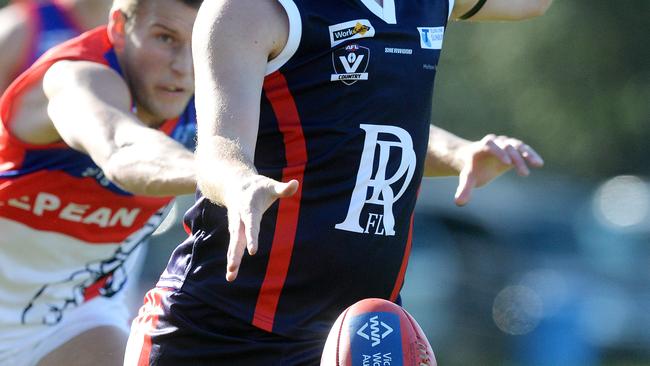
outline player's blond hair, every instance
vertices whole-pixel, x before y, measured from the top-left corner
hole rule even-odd
[[[129,23],[133,22],[132,21],[137,15],[138,10],[145,4],[150,1],[157,1],[155,0],[114,0],[112,8],[114,10],[120,10],[127,18]],[[198,9],[204,0],[177,0],[187,5]]]

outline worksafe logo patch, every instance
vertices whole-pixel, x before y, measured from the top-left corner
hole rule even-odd
[[[329,26],[329,32],[331,44],[331,48],[348,40],[374,37],[376,31],[368,19],[360,19]]]
[[[331,75],[331,81],[340,81],[347,85],[351,85],[360,80],[368,80],[368,76],[367,69],[370,57],[370,52],[369,48],[360,46],[355,44],[352,44],[345,47],[339,48],[332,53],[333,66],[335,73]]]

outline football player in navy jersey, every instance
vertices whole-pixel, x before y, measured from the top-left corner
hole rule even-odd
[[[141,248],[162,221],[173,196],[195,192],[196,187],[193,148],[196,131],[196,115],[193,102],[194,86],[191,41],[192,28],[201,0],[115,0],[107,25],[95,28],[50,50],[12,82],[0,99],[0,295],[0,364],[21,366],[76,365],[115,365],[122,362],[131,317],[124,291],[133,280],[134,265],[143,254]]]
[[[543,14],[551,0],[334,0],[221,0],[203,3],[198,15],[193,38],[198,116],[197,178],[199,187],[196,204],[184,216],[190,237],[177,247],[156,288],[150,291],[131,329],[125,365],[298,365],[317,364],[329,329],[341,310],[361,299],[375,297],[398,302],[410,250],[414,207],[422,176],[459,175],[459,185],[454,199],[459,206],[467,203],[474,188],[482,186],[511,168],[523,176],[544,163],[539,155],[521,140],[504,136],[487,135],[479,141],[468,141],[429,124],[435,75],[448,19],[506,20],[527,18]]]

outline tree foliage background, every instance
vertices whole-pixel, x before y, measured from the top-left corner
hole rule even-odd
[[[520,137],[528,142],[545,157],[547,164],[545,169],[591,180],[618,174],[649,174],[650,148],[650,29],[647,17],[650,13],[650,2],[645,0],[607,1],[575,0],[556,0],[545,16],[530,21],[510,23],[453,23],[448,29],[435,92],[434,123],[467,137],[478,138],[489,131]]]

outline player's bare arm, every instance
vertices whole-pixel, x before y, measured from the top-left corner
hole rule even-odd
[[[241,260],[246,248],[251,255],[256,252],[259,227],[263,212],[277,199],[293,195],[297,191],[298,181],[282,183],[257,174],[253,161],[260,113],[259,104],[267,63],[282,51],[288,36],[288,21],[283,10],[275,0],[223,0],[203,2],[194,26],[193,51],[195,63],[198,123],[197,178],[199,187],[205,196],[215,203],[225,206],[228,210],[230,239],[228,253],[227,280],[232,281],[236,278]]]
[[[454,6],[452,13],[452,19],[478,21],[503,20],[521,20],[543,15],[549,7],[553,0],[456,0]]]
[[[11,82],[11,80],[19,70],[17,70],[21,61],[20,59],[25,52],[28,45],[27,39],[30,33],[25,24],[25,20],[26,14],[20,6],[16,5],[10,5],[0,10],[0,49],[2,52],[0,55],[0,93],[1,95]]]
[[[504,136],[487,135],[479,141],[471,142],[454,135],[449,132],[431,125],[427,154],[425,162],[425,176],[442,176],[459,175],[459,184],[455,196],[455,202],[459,205],[465,205],[469,200],[473,188],[481,187],[510,169],[514,168],[520,176],[528,176],[530,172],[530,167],[537,168],[542,167],[544,163],[540,155],[532,148],[520,140]]]
[[[147,127],[130,112],[131,105],[129,89],[123,79],[108,67],[85,61],[60,61],[49,69],[43,80],[43,89],[48,100],[47,107],[48,118],[21,124],[21,129],[13,132],[20,138],[28,142],[38,137],[38,144],[63,140],[71,147],[88,154],[103,171],[109,179],[126,190],[136,194],[155,196],[167,196],[192,193],[196,186],[192,153],[160,131]]]

